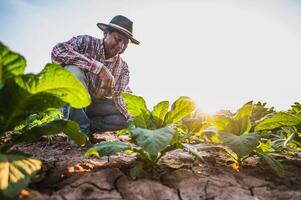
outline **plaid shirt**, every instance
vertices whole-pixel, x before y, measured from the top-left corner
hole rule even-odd
[[[103,40],[98,39],[87,35],[74,37],[66,42],[60,43],[55,46],[51,54],[52,62],[63,66],[68,65],[75,65],[79,67],[84,71],[88,81],[87,85],[88,85],[90,96],[97,96],[100,91],[100,80],[97,75],[104,66],[110,71],[114,78],[115,82],[115,90],[113,96],[113,101],[118,110],[127,118],[129,117],[128,113],[125,107],[125,103],[120,95],[123,92],[132,92],[128,86],[129,82],[129,71],[127,63],[118,55],[114,57],[109,59],[105,59],[105,55],[104,51]]]

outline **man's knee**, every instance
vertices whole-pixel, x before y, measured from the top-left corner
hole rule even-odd
[[[114,120],[114,124],[116,124],[118,126],[125,128],[127,128],[127,121],[125,117],[121,114],[117,115],[114,115],[114,119],[112,120]]]
[[[99,131],[115,131],[127,128],[127,123],[126,119],[123,115],[119,114],[115,115],[113,115],[102,117],[95,117],[91,118],[91,130],[92,132]]]
[[[98,100],[92,99],[92,103],[87,107],[87,115],[90,117],[105,116],[112,115],[121,114],[117,109],[113,101],[108,99],[102,99]]]
[[[81,82],[84,86],[86,89],[87,90],[88,90],[87,83],[87,79],[85,74],[83,70],[81,70],[81,68],[77,66],[73,65],[69,65],[65,66],[65,68],[66,69],[72,73],[76,78],[77,76],[77,79],[81,81]]]

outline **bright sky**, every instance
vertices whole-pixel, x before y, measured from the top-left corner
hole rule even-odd
[[[18,52],[25,56],[28,64],[27,71],[37,73],[50,61],[50,53],[54,45],[59,42],[68,40],[73,36],[87,34],[95,37],[102,38],[102,32],[97,28],[96,23],[101,22],[108,23],[113,16],[120,14],[127,16],[134,21],[134,35],[142,44],[138,46],[130,45],[123,56],[130,68],[131,74],[130,85],[134,93],[145,98],[150,109],[159,101],[166,100],[173,101],[180,96],[190,96],[200,107],[203,111],[211,114],[220,109],[229,109],[233,111],[249,100],[267,102],[269,106],[273,106],[278,110],[288,109],[296,100],[300,102],[301,86],[300,82],[301,62],[301,3],[297,0],[225,0],[155,0],[151,1],[141,0],[54,0],[50,1],[34,0],[0,0],[0,40],[13,50]]]

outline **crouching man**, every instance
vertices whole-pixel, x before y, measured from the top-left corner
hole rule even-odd
[[[76,109],[66,106],[62,109],[65,118],[75,121],[80,125],[80,129],[91,138],[92,133],[99,131],[114,131],[126,128],[126,121],[129,116],[123,100],[121,96],[121,92],[131,92],[129,86],[129,78],[130,80],[128,65],[120,56],[126,49],[129,42],[139,45],[139,41],[133,38],[133,22],[124,16],[118,15],[113,18],[108,24],[102,23],[97,23],[97,25],[103,32],[103,38],[101,39],[86,35],[81,35],[70,39],[69,41],[60,43],[55,46],[51,54],[52,62],[63,66],[74,74],[82,83],[90,94],[92,102],[89,107],[82,109]]]

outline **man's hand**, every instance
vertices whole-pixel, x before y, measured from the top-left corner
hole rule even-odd
[[[101,81],[101,83],[100,87],[103,92],[100,93],[103,93],[105,97],[111,97],[113,93],[115,85],[114,78],[108,69],[107,69],[104,65],[98,75]]]

